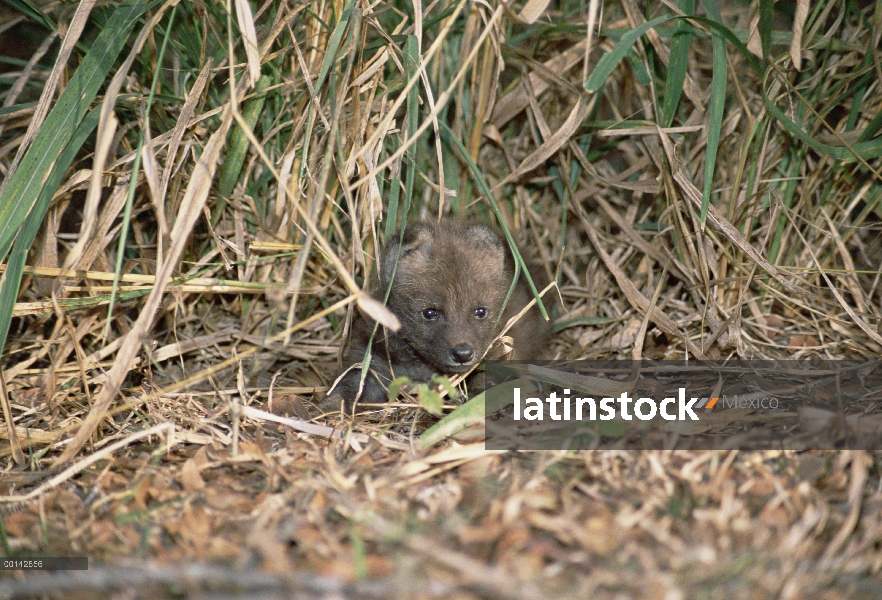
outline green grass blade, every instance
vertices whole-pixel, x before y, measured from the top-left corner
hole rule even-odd
[[[870,122],[858,138],[859,143],[867,141],[874,137],[879,130],[882,129],[882,110],[876,114],[876,115]]]
[[[801,167],[804,163],[806,151],[805,147],[798,147],[793,157],[789,159],[789,164],[782,165],[785,175],[785,179],[783,191],[780,195],[781,206],[787,211],[791,209],[797,189],[797,184],[800,180]],[[785,214],[781,214],[775,227],[771,244],[768,251],[768,261],[774,264],[778,261],[781,248],[781,242],[788,224],[788,220]]]
[[[422,434],[417,441],[416,445],[422,449],[428,448],[472,425],[479,423],[485,419],[485,393],[481,393],[471,399],[440,420]]]
[[[406,222],[412,200],[416,168],[417,144],[413,143],[403,157],[407,166],[406,185],[403,211],[400,220],[403,226]],[[419,86],[414,84],[408,92],[406,103],[406,114],[407,136],[401,143],[407,143],[418,128],[419,122]],[[410,34],[406,40],[404,54],[405,81],[407,81],[416,76],[418,65],[418,42],[416,36]],[[393,185],[390,195],[387,209],[385,234],[387,240],[391,238],[398,227],[399,197],[400,186]]]
[[[82,121],[72,137],[57,159],[39,194],[33,209],[26,217],[15,240],[6,269],[0,281],[0,351],[4,347],[12,317],[13,310],[19,291],[23,270],[29,249],[37,234],[54,193],[58,187],[81,147],[97,126],[100,116],[100,106],[92,110]]]
[[[6,0],[5,4],[12,8],[17,10],[31,19],[40,23],[50,31],[54,31],[58,30],[58,25],[50,19],[42,9],[30,0]]]
[[[0,262],[6,257],[19,230],[45,186],[43,182],[59,155],[71,139],[128,38],[129,33],[137,20],[151,5],[143,0],[119,5],[110,17],[43,124],[16,171],[10,176],[9,183],[0,198]]]
[[[866,142],[860,142],[847,146],[830,146],[819,142],[801,127],[793,121],[776,105],[764,93],[763,98],[765,108],[783,125],[788,132],[813,149],[840,160],[861,160],[868,161],[882,156],[882,137]]]
[[[671,45],[670,58],[662,108],[662,126],[666,128],[671,126],[681,97],[688,67],[689,53],[692,36],[692,26],[686,19],[680,19],[676,22],[675,30]],[[678,7],[684,14],[693,15],[695,6],[695,0],[680,0]]]
[[[741,41],[735,33],[730,30],[720,21],[703,17],[693,16],[688,19],[711,29],[713,33],[717,33],[721,35],[741,53],[743,57],[756,73],[762,75],[764,71],[763,65],[757,57],[747,49],[746,45]],[[715,11],[719,17],[719,10]]]
[[[510,380],[495,386],[491,401],[488,405],[486,392],[478,394],[446,416],[424,432],[417,441],[417,446],[422,449],[428,448],[470,426],[484,421],[486,416],[494,414],[509,404],[504,398],[513,397],[510,391],[519,386],[526,395],[539,389],[537,381],[528,377]]]
[[[397,228],[397,219],[401,186],[401,172],[400,163],[393,163],[390,167],[390,179],[389,183],[387,212],[386,216],[387,222],[385,230],[385,240],[391,240]],[[386,159],[387,155],[385,152],[378,163]],[[392,137],[390,135],[390,139],[397,139],[401,140],[400,136]],[[403,215],[402,220],[407,218]]]
[[[298,177],[298,181],[304,181],[306,177],[306,171],[309,161],[309,146],[315,119],[315,113],[319,100],[320,91],[324,84],[330,70],[336,61],[343,38],[351,19],[355,0],[349,0],[345,5],[339,21],[331,34],[320,72],[313,89],[312,99],[309,106],[309,113],[304,144]]]
[[[707,142],[707,147],[705,155],[704,180],[700,218],[701,226],[705,225],[712,187],[726,98],[727,66],[726,48],[725,39],[715,30],[713,34],[713,56],[712,79]],[[722,18],[714,0],[703,0],[704,7],[712,19],[722,24]]]
[[[759,17],[758,30],[761,43],[762,55],[763,61],[769,60],[772,38],[773,15],[774,9],[774,0],[759,0]]]
[[[407,175],[402,222],[406,221],[409,213],[413,195],[418,155],[418,145],[414,140],[404,156],[407,161]],[[405,143],[411,142],[419,126],[419,85],[414,85],[408,92],[406,103],[407,111],[407,139]],[[410,35],[407,40],[405,52],[405,65],[407,81],[417,76],[419,62],[418,51],[418,42],[416,36]]]
[[[664,15],[646,22],[642,25],[627,32],[620,40],[613,50],[601,57],[592,73],[584,85],[585,89],[590,92],[597,92],[621,60],[625,58],[636,41],[647,31],[658,25],[680,18]]]
[[[614,49],[600,58],[597,65],[585,84],[585,89],[590,92],[597,91],[622,59],[626,57],[634,43],[647,31],[652,28],[670,21],[686,19],[706,26],[716,33],[721,35],[739,51],[750,65],[757,73],[762,74],[763,70],[762,64],[747,48],[735,34],[718,21],[702,17],[661,16],[627,32],[623,35]]]
[[[218,189],[219,202],[213,220],[217,222],[225,204],[237,182],[249,148],[249,140],[242,128],[237,126],[233,130],[228,148],[219,174]],[[242,116],[252,132],[263,110],[266,98],[265,91],[271,82],[271,76],[263,75],[258,81],[255,87],[255,95],[247,101],[242,111]]]

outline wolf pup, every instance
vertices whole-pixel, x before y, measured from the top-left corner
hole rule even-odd
[[[382,252],[379,280],[374,288],[375,297],[382,298],[392,282],[387,307],[400,319],[401,327],[396,333],[379,326],[373,340],[371,370],[364,383],[360,402],[377,403],[386,401],[386,386],[394,377],[407,376],[413,381],[428,382],[433,373],[448,375],[465,373],[478,363],[501,328],[533,298],[522,276],[500,320],[496,322],[514,276],[514,261],[507,243],[494,229],[484,224],[468,224],[448,217],[438,222],[416,222],[407,226],[402,235],[396,233]],[[534,359],[548,342],[551,328],[534,305],[508,333],[513,339],[515,359]],[[357,313],[345,358],[348,365],[362,361],[374,327],[373,321]],[[347,411],[353,410],[362,371],[357,368],[347,373],[332,392],[343,397]],[[539,289],[538,269],[533,279]]]

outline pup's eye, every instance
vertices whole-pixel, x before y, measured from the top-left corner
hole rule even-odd
[[[423,310],[422,315],[424,319],[430,321],[434,321],[438,319],[440,313],[437,309],[431,308]]]
[[[474,316],[479,319],[485,319],[488,313],[487,309],[483,307],[479,307],[474,310]]]

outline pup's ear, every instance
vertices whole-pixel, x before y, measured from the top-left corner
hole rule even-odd
[[[391,282],[393,275],[404,276],[412,272],[426,269],[430,260],[431,250],[434,240],[434,230],[429,224],[417,223],[406,227],[403,236],[397,232],[388,242],[382,256],[381,273],[381,282],[385,287]]]
[[[475,224],[469,226],[466,230],[466,239],[475,245],[475,250],[483,256],[486,264],[493,267],[496,272],[500,273],[505,270],[506,258],[508,251],[507,244],[503,241],[495,230],[486,224]]]

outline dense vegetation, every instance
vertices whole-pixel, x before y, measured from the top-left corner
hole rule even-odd
[[[491,3],[126,1],[105,3],[8,0],[1,16],[0,73],[0,337],[4,385],[1,453],[6,507],[0,538],[4,552],[87,553],[110,564],[132,552],[167,565],[181,559],[261,565],[265,571],[325,573],[341,581],[435,581],[437,596],[500,597],[627,593],[645,596],[651,581],[691,597],[727,580],[736,598],[758,593],[795,597],[860,588],[879,595],[865,577],[880,571],[879,455],[870,453],[579,453],[549,456],[488,455],[474,446],[414,451],[411,441],[436,420],[408,399],[351,421],[315,407],[339,369],[336,358],[356,306],[383,319],[383,309],[363,291],[380,243],[408,219],[451,213],[495,222],[528,242],[559,286],[554,357],[871,358],[879,356],[882,166],[879,41],[882,5],[852,0],[782,3],[772,1]],[[255,409],[296,417],[299,433],[273,424]],[[234,517],[255,519],[273,541],[255,541]],[[41,497],[38,521],[24,502]],[[388,558],[413,553],[404,566]],[[429,553],[435,539],[446,551]]]

